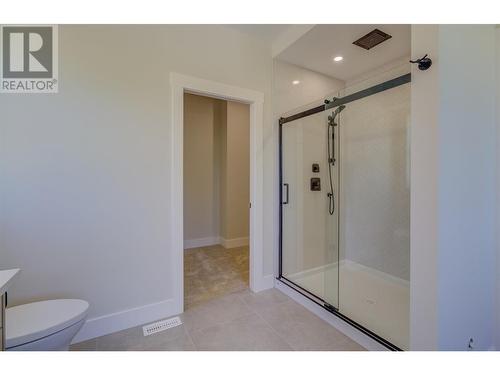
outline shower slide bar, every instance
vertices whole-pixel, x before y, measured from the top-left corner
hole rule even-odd
[[[334,98],[331,101],[325,100],[325,104],[318,106],[296,114],[286,117],[282,117],[278,120],[280,125],[305,117],[330,109],[370,96],[395,87],[411,82],[411,73],[406,74],[384,82],[341,98]]]

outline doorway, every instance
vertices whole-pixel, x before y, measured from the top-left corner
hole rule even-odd
[[[249,284],[249,251],[250,153],[249,147],[250,109],[248,104],[220,99],[184,92],[184,145],[183,149],[184,165],[184,192],[184,308],[187,309],[224,295],[248,289]]]
[[[225,84],[176,73],[171,73],[170,77],[172,105],[171,132],[171,188],[170,192],[171,200],[171,243],[173,254],[170,270],[172,276],[173,304],[175,313],[181,313],[184,309],[184,236],[183,175],[184,97],[184,93],[192,93],[219,99],[236,101],[248,104],[250,113],[250,211],[249,234],[249,287],[251,291],[255,292],[274,287],[274,278],[263,274],[263,176],[264,169],[263,156],[264,135],[263,130],[263,118],[264,94],[253,90]]]

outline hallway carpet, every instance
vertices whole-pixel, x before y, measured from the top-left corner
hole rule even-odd
[[[219,245],[210,246],[190,249],[185,250],[184,257],[184,282],[185,310],[207,301],[218,297],[247,289],[249,281],[249,246],[227,249]]]

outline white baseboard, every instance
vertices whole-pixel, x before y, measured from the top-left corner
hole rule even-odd
[[[222,237],[207,237],[203,238],[184,240],[184,249],[188,249],[200,247],[217,245],[219,244],[228,249],[233,248],[245,246],[249,246],[249,238],[247,237],[236,238],[230,239],[226,239]]]
[[[177,307],[173,298],[164,301],[134,308],[94,318],[87,320],[81,329],[72,341],[72,344],[80,342],[126,329],[178,314],[182,313],[182,308]]]
[[[221,245],[225,248],[234,248],[238,247],[247,246],[249,245],[249,239],[248,237],[244,237],[231,239],[226,239],[221,237],[220,239],[221,241]]]
[[[274,275],[270,274],[272,275],[268,275],[262,276],[259,280],[255,280],[252,290],[254,292],[259,292],[264,290],[273,288],[275,279]]]
[[[275,287],[282,292],[297,302],[322,319],[365,348],[372,351],[389,351],[386,347],[371,338],[349,324],[323,308],[278,280],[275,280]]]
[[[206,238],[202,238],[194,239],[184,240],[184,249],[196,248],[198,247],[211,246],[219,244],[221,244],[221,238],[219,237],[204,237]]]

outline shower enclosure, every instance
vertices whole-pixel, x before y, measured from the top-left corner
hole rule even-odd
[[[409,341],[409,208],[410,204],[409,159],[410,74],[404,74],[387,81],[369,86],[345,89],[323,105],[280,119],[280,250],[279,279],[283,282],[393,350],[407,349]]]

